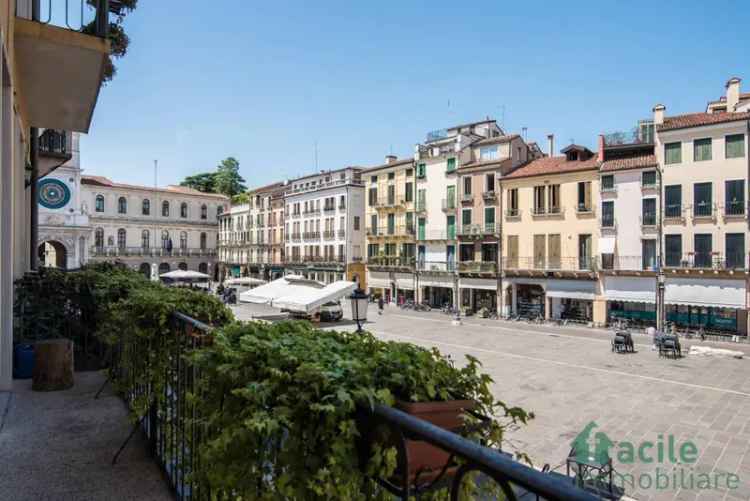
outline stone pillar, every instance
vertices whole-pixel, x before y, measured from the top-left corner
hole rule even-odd
[[[547,321],[551,319],[552,305],[553,298],[550,297],[545,294],[545,300],[544,317]]]
[[[607,300],[603,297],[598,297],[593,300],[593,325],[596,327],[603,327],[606,325],[607,307]]]
[[[510,308],[512,316],[517,314],[517,284],[513,283],[511,286],[511,303]]]

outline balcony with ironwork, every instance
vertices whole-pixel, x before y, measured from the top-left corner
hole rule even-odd
[[[541,206],[539,207],[534,207],[532,210],[532,216],[535,218],[548,218],[561,217],[565,214],[563,210],[560,206],[548,207]]]
[[[17,81],[15,87],[19,93],[19,100],[25,105],[29,126],[79,132],[88,132],[110,51],[110,45],[108,40],[110,7],[116,4],[107,0],[48,0],[39,4],[37,9],[32,7],[33,3],[17,0],[15,8],[14,44]]]
[[[505,218],[508,220],[517,220],[521,218],[522,212],[520,209],[516,208],[512,208],[510,209],[506,209],[505,214]]]
[[[714,204],[710,202],[697,202],[692,207],[692,217],[694,221],[699,222],[703,221],[707,222],[711,222],[715,221],[716,217],[716,208]]]
[[[447,228],[449,229],[439,230],[432,229],[421,231],[417,230],[416,235],[416,240],[421,241],[449,241],[456,240],[457,233],[455,228]]]
[[[291,240],[294,242],[300,242],[302,238],[301,235],[301,233],[297,232],[293,232],[291,235]]]
[[[637,145],[653,146],[654,140],[653,124],[648,120],[643,120],[638,126],[626,131],[615,131],[603,135],[604,146],[609,149],[626,146]]]
[[[427,210],[426,203],[423,199],[422,201],[417,201],[415,205],[415,212],[419,213],[421,214],[426,212]]]
[[[595,215],[595,210],[593,205],[583,204],[577,204],[575,209],[578,216],[583,217],[590,217]]]
[[[492,190],[488,190],[490,191],[485,191],[482,193],[482,197],[486,202],[488,201],[492,201],[496,200],[497,196],[497,195],[496,191]]]
[[[320,238],[320,232],[318,231],[310,231],[306,232],[303,232],[302,237],[303,240],[319,240]]]
[[[331,240],[335,239],[336,232],[333,230],[325,230],[323,233],[323,239],[326,240]]]
[[[415,234],[415,228],[410,225],[392,225],[394,226],[384,225],[376,228],[370,227],[367,228],[367,236],[373,238],[379,237],[392,238],[414,238]]]
[[[723,208],[724,218],[727,219],[743,219],[747,217],[747,208],[745,202],[741,200],[733,200],[725,203]]]
[[[433,273],[436,274],[455,273],[456,269],[456,263],[452,261],[431,261],[421,260],[417,259],[416,264],[417,270],[421,273],[429,274]]]
[[[157,247],[97,246],[92,246],[89,250],[89,255],[93,258],[123,258],[156,257],[212,257],[216,256],[216,249],[212,248],[173,248],[170,250],[165,248]]]
[[[725,254],[719,252],[709,251],[702,251],[700,252],[690,252],[685,254],[681,254],[666,252],[664,256],[664,260],[665,269],[686,271],[693,270],[706,271],[710,270],[731,272],[736,271],[746,272],[750,270],[749,266],[748,254],[741,252],[732,252]]]
[[[548,272],[582,273],[589,274],[597,270],[597,259],[585,256],[566,257],[538,255],[531,257],[521,257],[505,256],[502,260],[502,270],[508,272],[521,272],[542,273],[544,276]]]
[[[473,205],[474,203],[474,195],[471,193],[462,193],[460,199],[462,205]]]
[[[497,262],[471,261],[460,261],[458,264],[458,272],[465,274],[488,275],[495,275],[497,272]]]
[[[410,272],[414,270],[415,262],[415,257],[389,256],[372,256],[367,258],[367,264],[368,268],[376,271],[380,270],[384,271],[388,270],[393,271],[401,271]]]
[[[655,212],[647,212],[639,216],[639,220],[641,227],[641,232],[652,232],[657,230],[658,219]]]
[[[685,219],[683,206],[680,204],[666,204],[664,210],[664,220],[665,224],[678,224],[683,223]]]
[[[377,199],[375,204],[376,208],[380,210],[401,208],[405,207],[406,203],[405,196],[402,194],[391,196],[382,196]]]

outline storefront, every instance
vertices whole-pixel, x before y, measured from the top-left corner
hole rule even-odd
[[[461,303],[461,307],[476,312],[483,310],[490,312],[496,312],[497,308],[497,279],[467,278],[461,278],[459,282],[459,287]]]
[[[607,301],[607,324],[619,320],[627,320],[635,325],[650,326],[656,326],[656,276],[639,277],[605,276],[603,282],[603,294]]]
[[[516,314],[526,318],[535,318],[539,317],[544,318],[545,314],[545,293],[543,287],[537,284],[519,284],[516,285]]]
[[[548,281],[546,285],[546,297],[548,298],[550,311],[550,318],[568,320],[576,322],[587,323],[593,321],[593,304],[596,294],[596,282],[583,280],[560,280],[554,279]]]
[[[379,271],[368,271],[367,282],[370,295],[377,298],[382,297],[386,300],[386,298],[390,299],[390,294],[391,284],[389,272]]]
[[[746,305],[746,289],[745,280],[710,278],[667,278],[665,286],[666,320],[675,324],[678,329],[685,329],[696,330],[702,328],[708,331],[715,331],[730,334],[747,334],[746,325],[747,312]]]
[[[399,273],[397,272],[393,274],[392,294],[396,299],[397,304],[402,304],[406,301],[415,301],[414,280],[414,275],[410,273]]]
[[[455,281],[455,275],[447,273],[420,273],[417,278],[417,283],[420,290],[420,295],[419,300],[428,304],[434,308],[440,308],[447,304],[453,305],[453,292]]]

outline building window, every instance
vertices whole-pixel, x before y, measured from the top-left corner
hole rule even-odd
[[[725,236],[725,250],[726,268],[745,269],[745,233],[727,233]]]
[[[141,245],[143,249],[148,249],[150,245],[150,235],[149,230],[143,230],[142,233],[142,241]]]
[[[498,158],[498,148],[495,144],[495,146],[486,146],[480,148],[480,160],[485,161],[494,160]]]
[[[472,193],[472,178],[469,176],[463,178],[463,182],[464,194],[469,195]]]
[[[182,218],[187,218],[188,216],[188,207],[187,203],[183,202],[182,201],[180,208],[180,214]]]
[[[360,217],[358,216],[354,216],[353,219],[353,228],[355,231],[359,231],[360,229]],[[343,227],[339,229],[341,230],[345,229]]]
[[[518,188],[513,188],[508,191],[508,216],[517,216],[519,212],[518,199]]]
[[[556,214],[560,212],[560,184],[555,184],[553,185],[549,185],[548,192],[548,202],[549,212],[552,214]]]
[[[145,198],[142,202],[142,215],[150,215],[150,200]]]
[[[712,183],[694,183],[694,202],[693,211],[695,217],[706,217],[711,216],[713,212],[712,197]]]
[[[412,168],[408,168],[407,170],[406,168],[405,174],[408,178],[409,177],[413,176],[413,170]]]
[[[219,205],[218,207],[217,205],[217,219],[223,212],[223,206]]]
[[[672,234],[670,235],[665,235],[665,265],[669,267],[677,267],[681,266],[682,260],[682,236],[679,234]]]
[[[664,146],[664,159],[665,164],[676,164],[681,163],[681,142],[675,142],[671,143],[666,143]]]
[[[207,218],[207,207],[204,203],[201,207],[201,219],[206,220]]]
[[[677,218],[681,217],[682,210],[681,203],[681,185],[671,185],[665,187],[665,217],[670,218]]]
[[[119,197],[118,202],[118,213],[121,214],[127,214],[127,201],[125,197]]]
[[[95,201],[95,211],[98,212],[104,212],[104,205],[105,207],[104,197],[101,195],[97,195]]]
[[[655,187],[657,183],[656,171],[644,171],[642,174],[641,183],[643,187]]]
[[[161,235],[162,239],[162,248],[164,249],[168,249],[170,245],[169,243],[170,243],[169,233],[167,230],[163,230]]]
[[[745,203],[744,180],[730,180],[725,182],[725,215],[743,215],[745,212]]]
[[[413,183],[408,181],[405,185],[405,201],[408,202],[412,202],[413,200]]]
[[[395,232],[395,214],[391,213],[390,212],[387,216],[387,229],[388,235],[393,235]]]
[[[725,141],[725,158],[741,158],[745,156],[745,138],[744,134],[738,134],[734,135],[730,135],[726,136]]]
[[[642,224],[645,226],[656,226],[656,198],[648,198],[642,200]]]
[[[420,178],[424,178],[426,175],[426,165],[423,163],[421,163],[417,165],[417,177]]]
[[[546,203],[545,196],[546,186],[534,186],[534,214],[546,214]]]
[[[697,268],[710,268],[712,263],[712,234],[694,234],[694,266]]]
[[[711,138],[706,138],[702,139],[697,139],[693,141],[694,149],[694,161],[702,161],[711,160],[712,156],[712,142]]]
[[[588,270],[592,268],[592,236],[589,234],[579,235],[579,269],[584,270]]]
[[[578,211],[583,212],[589,212],[591,209],[591,182],[587,181],[583,182],[578,182]]]
[[[656,240],[650,239],[648,240],[642,240],[642,266],[643,270],[655,270],[656,266]]]
[[[377,203],[377,188],[372,186],[369,190],[368,195],[368,205],[372,207],[376,205]]]
[[[345,195],[341,195],[339,201],[339,209],[342,210],[346,208],[346,200]]]
[[[180,234],[180,249],[185,250],[187,249],[188,243],[188,237],[187,232],[183,231]]]
[[[203,231],[200,235],[200,249],[205,250],[207,246],[207,234],[204,232]]]
[[[389,205],[392,206],[395,204],[395,186],[393,185],[388,185],[387,190],[387,200]]]
[[[97,228],[95,231],[95,247],[100,248],[100,249],[104,247],[104,232],[103,228]]]
[[[495,207],[485,207],[484,211],[484,215],[485,231],[488,232],[494,232],[495,224]]]
[[[485,181],[486,191],[489,192],[494,192],[495,190],[495,174],[493,173],[488,173],[485,177]]]
[[[447,172],[451,172],[455,171],[456,167],[456,159],[454,158],[448,158],[447,161]]]
[[[602,228],[612,228],[615,226],[614,207],[614,201],[603,201],[602,204]]]
[[[467,226],[471,225],[472,219],[472,210],[470,209],[464,209],[462,212],[462,225]]]
[[[164,201],[162,204],[162,216],[164,217],[168,217],[170,209],[168,201]]]
[[[601,177],[601,187],[602,191],[613,191],[614,189],[614,175],[605,175]]]
[[[395,172],[389,172],[388,175],[388,180],[394,180],[395,178]]]
[[[370,230],[371,234],[376,235],[377,235],[377,225],[378,223],[376,214],[372,214],[371,217],[371,221]]]
[[[117,245],[119,249],[123,249],[126,248],[126,230],[122,228],[118,230],[117,235]]]

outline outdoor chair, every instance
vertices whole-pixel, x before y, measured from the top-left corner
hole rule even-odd
[[[614,338],[612,342],[612,351],[619,353],[634,353],[634,345],[632,337],[630,333],[625,331],[619,331],[615,333]]]
[[[659,357],[678,358],[682,356],[680,343],[678,337],[673,335],[656,336],[656,342],[659,352]]]

